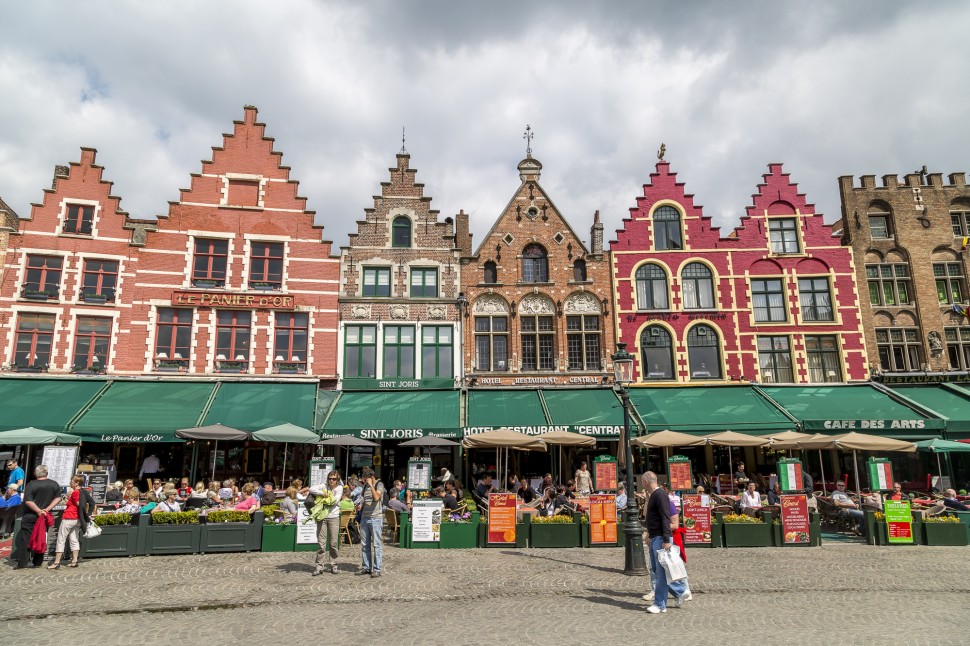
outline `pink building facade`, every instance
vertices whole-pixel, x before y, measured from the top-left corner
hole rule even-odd
[[[611,246],[617,337],[635,357],[635,381],[646,384],[712,384],[744,381],[762,383],[817,383],[868,380],[868,363],[860,317],[853,254],[840,241],[778,164],[771,164],[739,225],[725,238],[664,161],[660,161]]]

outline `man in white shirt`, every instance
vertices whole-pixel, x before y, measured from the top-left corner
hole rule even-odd
[[[152,453],[143,460],[139,475],[139,479],[146,480],[146,490],[152,488],[147,484],[147,479],[153,479],[153,477],[161,472],[161,466],[159,458]]]
[[[441,467],[441,474],[440,479],[442,484],[449,481],[453,479],[453,476],[447,467]]]
[[[854,522],[854,531],[858,534],[863,535],[864,523],[863,524],[864,514],[852,500],[846,492],[845,482],[837,482],[837,489],[832,495],[832,503],[839,509],[845,512]]]
[[[753,516],[755,511],[761,507],[761,498],[760,493],[757,492],[755,483],[749,483],[746,491],[742,494],[741,501],[741,506],[744,512],[745,513]]]

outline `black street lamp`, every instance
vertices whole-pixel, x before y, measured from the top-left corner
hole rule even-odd
[[[643,529],[638,516],[635,496],[632,442],[630,426],[630,401],[626,386],[633,381],[633,356],[627,352],[625,343],[617,343],[618,350],[612,357],[614,369],[614,381],[620,395],[624,414],[624,444],[622,448],[625,452],[627,503],[623,513],[624,517],[625,555],[624,574],[642,576],[647,575],[647,569],[643,539]]]

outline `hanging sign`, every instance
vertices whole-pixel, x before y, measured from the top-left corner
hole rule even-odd
[[[693,490],[693,482],[691,468],[691,463],[687,457],[679,455],[675,455],[668,458],[668,468],[669,486],[672,491],[689,491]]]
[[[590,544],[615,544],[617,540],[617,525],[616,496],[612,494],[592,494],[589,498],[589,510]]]
[[[912,530],[912,519],[910,505],[910,501],[898,501],[886,500],[884,503],[884,512],[887,525],[888,541],[892,544],[911,544],[914,542]]]
[[[488,509],[487,542],[491,544],[516,544],[516,493],[490,493],[488,503]]]
[[[412,491],[429,491],[431,488],[431,466],[432,464],[430,459],[409,459],[407,469],[407,488]]]
[[[335,459],[312,459],[310,462],[310,469],[309,486],[312,488],[316,487],[321,488],[325,487],[328,473],[335,469]]]
[[[429,500],[413,500],[412,505],[411,521],[412,525],[412,542],[438,542],[440,538],[440,530],[442,517],[443,503],[442,499],[431,499]]]
[[[793,492],[800,492],[804,490],[801,460],[794,458],[785,458],[778,461],[778,476],[781,490],[786,493]]]
[[[891,464],[887,458],[870,458],[868,461],[868,468],[870,480],[870,489],[873,491],[888,491],[893,489],[893,481]]]
[[[684,494],[682,498],[683,525],[685,529],[685,543],[691,545],[710,544],[712,540],[712,529],[711,500],[709,495],[695,494]]]
[[[803,494],[797,495],[781,495],[781,515],[783,538],[783,543],[789,545],[810,543],[810,524],[807,503],[807,497]]]
[[[617,471],[617,460],[611,456],[600,456],[595,459],[593,463],[594,473],[594,489],[598,491],[616,491],[618,478]]]

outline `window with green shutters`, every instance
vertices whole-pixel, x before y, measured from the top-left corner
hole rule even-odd
[[[904,263],[871,264],[866,265],[870,304],[884,306],[895,306],[911,304],[911,280],[908,265]]]
[[[422,371],[421,375],[423,379],[445,378],[449,379],[453,378],[454,347],[453,340],[453,330],[451,326],[422,326],[422,343],[421,347],[422,357]]]
[[[415,326],[385,326],[383,337],[383,377],[390,379],[396,378],[413,379],[415,374]]]
[[[363,270],[363,283],[362,296],[383,297],[390,297],[391,293],[390,280],[391,271],[389,267],[365,267]]]
[[[936,282],[938,300],[941,305],[946,304],[963,303],[966,294],[965,283],[961,263],[932,263],[933,271]]]
[[[438,273],[436,268],[411,268],[410,293],[410,297],[417,297],[436,298],[438,295]]]
[[[344,362],[344,378],[376,378],[376,352],[377,348],[376,325],[352,325],[346,327],[345,333]]]

